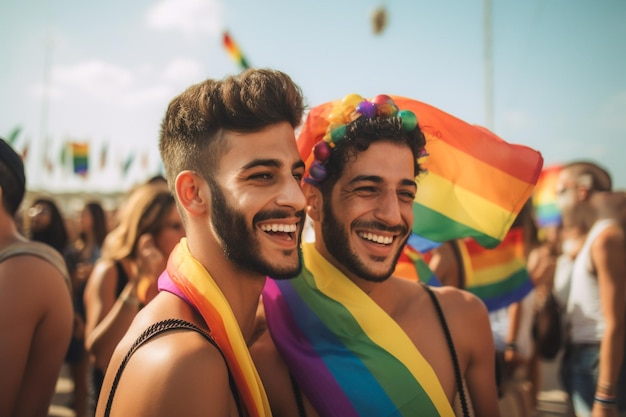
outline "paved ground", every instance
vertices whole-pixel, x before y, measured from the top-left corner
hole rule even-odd
[[[548,363],[546,362],[542,363],[542,375],[543,379],[542,388],[538,397],[538,407],[536,417],[574,417],[566,403],[566,394],[561,390],[557,375],[557,361]],[[57,384],[57,391],[53,399],[53,403],[50,409],[49,417],[75,417],[73,411],[66,406],[71,400],[72,383],[68,376],[68,371],[64,366]],[[530,416],[516,416],[519,417],[532,417]],[[505,417],[515,417],[513,416],[502,416]]]
[[[542,388],[538,396],[537,417],[554,417],[558,416],[565,417],[574,417],[573,413],[567,403],[567,394],[561,388],[558,378],[558,359],[553,362],[542,362]]]

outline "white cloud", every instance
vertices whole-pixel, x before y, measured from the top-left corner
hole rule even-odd
[[[135,71],[120,66],[97,60],[93,60],[67,66],[58,66],[52,69],[51,82],[47,92],[49,99],[80,103],[86,100],[93,103],[131,108],[167,101],[173,93],[176,76],[185,77],[193,76],[195,80],[200,72],[200,65],[189,60],[176,60],[161,74],[157,74],[149,68],[144,66]],[[37,84],[29,87],[29,93],[35,97],[43,97],[45,93],[43,85]]]
[[[147,17],[147,23],[149,27],[161,30],[174,30],[179,31],[188,37],[192,37],[196,35],[214,35],[219,33],[222,29],[221,20],[221,3],[217,0],[163,0],[149,10]]]
[[[167,85],[159,84],[144,89],[132,91],[129,92],[120,97],[120,104],[126,107],[138,107],[146,104],[149,105],[156,103],[165,102],[165,104],[172,94],[172,90]]]
[[[131,87],[134,81],[134,77],[132,73],[126,69],[118,66],[112,65],[102,61],[93,60],[70,66],[63,66],[55,67],[52,72],[52,84],[57,88],[75,88],[97,98],[113,98]]]
[[[196,60],[184,58],[179,58],[170,62],[168,66],[163,70],[162,75],[163,79],[177,83],[190,84],[199,80],[202,74],[202,65]]]

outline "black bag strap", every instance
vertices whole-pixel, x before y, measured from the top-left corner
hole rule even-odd
[[[113,398],[123,371],[128,363],[130,358],[139,347],[154,337],[168,331],[181,329],[194,331],[200,334],[218,350],[224,359],[228,370],[229,378],[229,385],[237,406],[239,416],[242,417],[243,415],[241,408],[239,396],[235,382],[225,357],[223,353],[211,336],[203,330],[191,323],[180,319],[167,319],[156,323],[147,328],[137,339],[131,347],[120,364],[115,376],[107,401],[104,416],[109,417],[112,405]]]
[[[460,398],[463,415],[464,417],[468,417],[470,416],[468,408],[466,396],[464,388],[458,359],[452,338],[441,306],[435,294],[429,286],[423,283],[422,284],[426,290],[434,304],[441,324],[444,331],[453,364],[457,386]]]

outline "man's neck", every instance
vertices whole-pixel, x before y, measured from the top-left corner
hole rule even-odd
[[[236,265],[225,256],[220,245],[211,238],[207,239],[197,239],[187,236],[187,244],[190,252],[194,258],[200,262],[211,276],[226,298],[233,312],[245,339],[249,339],[254,331],[254,322],[260,296],[264,286],[266,277],[261,274],[243,270]]]
[[[17,242],[21,242],[28,240],[18,232],[15,223],[12,218],[10,218],[3,212],[0,216],[0,250],[11,244]]]

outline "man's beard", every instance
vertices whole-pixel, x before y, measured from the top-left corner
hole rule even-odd
[[[218,236],[221,240],[224,255],[239,268],[268,276],[277,279],[285,279],[292,278],[300,273],[302,266],[301,252],[295,249],[284,251],[285,256],[291,256],[293,251],[297,251],[298,257],[297,263],[291,266],[279,261],[274,265],[262,257],[261,244],[251,229],[247,227],[245,217],[242,213],[228,204],[220,187],[213,183],[209,182],[211,190],[212,209],[211,222]],[[261,220],[287,218],[290,214],[281,210],[273,210],[271,211],[261,211],[254,216],[252,224],[256,224]],[[304,211],[296,213],[300,220],[301,225],[304,219]],[[302,228],[294,234],[299,243]]]
[[[399,246],[397,252],[394,256],[393,261],[386,272],[378,274],[373,272],[364,261],[360,259],[357,253],[350,248],[349,233],[335,216],[329,199],[324,199],[323,206],[322,238],[329,253],[342,265],[353,274],[365,280],[372,282],[382,282],[388,279],[392,275],[405,243],[408,238],[408,230],[406,226],[399,226],[389,227],[379,222],[362,222],[356,221],[351,225],[354,229],[355,226],[383,231],[398,233],[402,236],[406,234],[403,244]],[[371,262],[384,262],[386,258],[378,258],[369,260]]]

